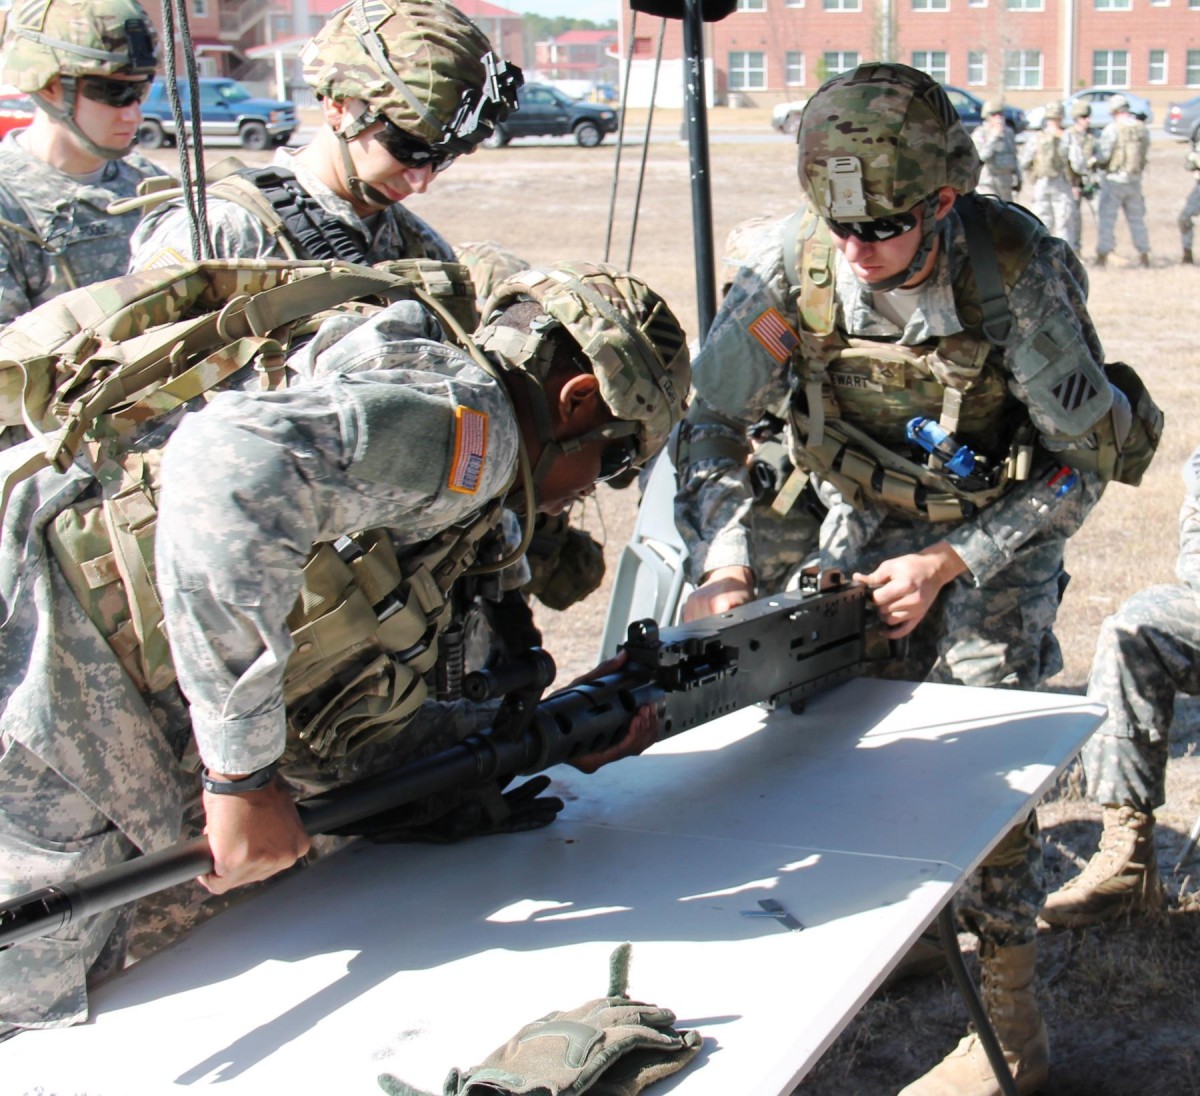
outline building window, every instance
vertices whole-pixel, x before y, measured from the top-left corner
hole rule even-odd
[[[737,0],[737,11],[764,11],[766,7],[766,0]]]
[[[805,0],[785,0],[785,8],[803,8],[805,5]]]
[[[913,51],[911,64],[914,68],[924,71],[940,83],[949,83],[949,73],[946,51]]]
[[[1120,87],[1129,87],[1128,50],[1094,50],[1093,55],[1092,83],[1099,86]]]
[[[1151,6],[1169,6],[1170,0],[1150,0]]]
[[[1186,56],[1186,71],[1185,82],[1188,87],[1200,85],[1200,50],[1192,49],[1188,49]]]
[[[859,63],[859,53],[855,51],[824,51],[822,58],[822,65],[824,69],[824,79],[828,79],[849,71],[857,67]]]
[[[1005,0],[1005,5],[1008,10],[1021,10],[1040,11],[1044,10],[1044,0]]]
[[[1149,53],[1147,78],[1149,84],[1165,84],[1167,80],[1167,54],[1165,49],[1150,49]]]
[[[192,9],[192,15],[196,17],[206,17],[208,14],[208,0],[193,0]]]
[[[803,86],[805,81],[804,64],[804,54],[799,51],[787,51],[785,55],[785,86]]]
[[[1017,50],[1005,52],[1005,86],[1012,88],[1041,89],[1042,85],[1042,56],[1040,50]]]
[[[761,51],[731,51],[729,55],[728,72],[730,90],[747,90],[762,89],[766,87],[766,72],[765,53]]]
[[[915,11],[948,11],[950,7],[949,0],[912,0],[912,9]]]
[[[972,8],[987,7],[988,0],[967,0],[968,7]]]
[[[291,36],[292,32],[292,16],[288,13],[276,13],[271,16],[271,25],[274,38],[278,39]]]
[[[1132,0],[1094,0],[1095,10],[1132,10]]]
[[[861,11],[862,7],[861,0],[823,0],[823,4],[824,10],[835,11]],[[1196,1],[1200,4],[1200,0]]]
[[[982,51],[969,51],[967,61],[967,82],[969,86],[982,86],[987,84],[986,65],[986,53]]]

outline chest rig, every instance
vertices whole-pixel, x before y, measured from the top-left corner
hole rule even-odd
[[[15,322],[0,337],[0,371],[18,369],[24,380],[21,413],[45,446],[4,482],[3,503],[19,480],[51,464],[63,470],[86,452],[98,487],[58,515],[45,531],[49,548],[77,599],[140,690],[152,694],[174,686],[175,677],[154,570],[154,543],[162,448],[170,434],[173,412],[198,403],[254,369],[264,390],[284,387],[286,351],[335,311],[367,312],[404,297],[419,299],[458,331],[471,327],[475,295],[465,268],[423,260],[404,260],[385,269],[263,260],[217,260],[138,274],[64,294]],[[438,657],[438,638],[450,617],[449,591],[499,524],[501,507],[496,499],[477,515],[409,551],[398,553],[387,530],[373,529],[316,546],[304,566],[302,592],[286,621],[295,642],[284,680],[291,757],[337,759],[358,746],[397,734],[427,696],[426,674]]]
[[[895,512],[931,522],[958,521],[1003,494],[1012,482],[1029,476],[1032,431],[1026,412],[1009,392],[1001,361],[1013,328],[1006,295],[1029,262],[1044,231],[1037,220],[1017,207],[982,202],[967,194],[955,206],[964,225],[970,258],[954,281],[954,300],[965,330],[916,346],[851,337],[838,330],[834,266],[836,249],[825,223],[808,208],[797,212],[784,229],[784,266],[789,282],[789,303],[797,322],[798,345],[792,354],[793,390],[789,417],[795,466],[831,482],[853,506],[868,500]],[[943,429],[988,459],[989,474],[964,478],[948,473],[935,455],[926,463],[910,455],[904,428],[916,416],[935,418]]]

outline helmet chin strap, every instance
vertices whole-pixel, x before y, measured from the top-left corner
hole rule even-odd
[[[382,209],[394,204],[394,201],[366,182],[358,175],[348,145],[350,138],[340,131],[335,134],[338,141],[346,183],[353,197],[362,203],[372,205]]]
[[[860,285],[874,292],[887,292],[902,286],[921,271],[931,252],[937,235],[941,226],[934,216],[939,201],[936,193],[924,199],[922,203],[921,242],[912,260],[906,269],[883,280],[868,282],[856,278]]]
[[[100,145],[87,136],[79,126],[75,118],[75,110],[78,98],[76,77],[60,76],[60,81],[63,91],[63,107],[57,106],[39,92],[32,92],[31,96],[40,108],[57,121],[63,124],[72,134],[82,147],[97,157],[106,160],[114,160],[122,158],[130,153],[137,143],[136,135],[126,146],[116,149]]]

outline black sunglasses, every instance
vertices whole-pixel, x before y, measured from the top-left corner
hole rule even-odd
[[[618,476],[632,468],[638,456],[637,444],[632,436],[625,436],[609,442],[601,451],[599,475],[596,482],[604,482]]]
[[[837,236],[842,239],[852,236],[866,243],[878,243],[893,239],[908,232],[917,227],[919,219],[912,211],[890,217],[866,221],[844,221],[826,220],[830,230]]]
[[[382,129],[376,132],[375,138],[393,159],[407,167],[416,168],[430,166],[435,173],[442,171],[457,158],[458,153],[441,148],[435,148],[418,138],[407,133],[385,118]]]
[[[124,108],[136,103],[144,102],[150,91],[153,80],[126,81],[95,76],[85,76],[80,79],[78,90],[81,95],[90,100],[115,108]]]

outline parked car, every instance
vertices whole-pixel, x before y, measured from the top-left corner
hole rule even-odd
[[[1095,130],[1101,129],[1112,121],[1108,101],[1115,95],[1121,95],[1129,101],[1132,113],[1148,124],[1153,121],[1153,109],[1151,103],[1146,99],[1121,88],[1105,87],[1094,87],[1080,90],[1063,100],[1066,123],[1070,124],[1072,106],[1078,101],[1086,101],[1091,105],[1092,111],[1088,128]],[[1040,129],[1044,126],[1044,106],[1039,106],[1028,111],[1029,128]]]
[[[808,100],[804,99],[781,102],[773,107],[770,122],[771,126],[778,132],[793,135],[798,132],[800,117]]]
[[[27,126],[32,120],[35,108],[35,104],[30,96],[11,87],[2,87],[0,91],[0,137],[13,130]]]
[[[553,86],[531,83],[522,85],[518,90],[518,109],[511,112],[503,122],[497,123],[493,132],[483,143],[488,148],[502,147],[515,138],[531,136],[572,135],[581,147],[595,147],[601,143],[605,135],[618,130],[619,118],[617,111],[611,108],[571,98]]]
[[[967,131],[971,132],[983,122],[982,112],[985,101],[972,93],[954,86],[942,85],[959,116],[959,120]],[[1004,109],[1005,122],[1015,135],[1023,132],[1028,126],[1026,114],[1021,108],[1005,104]]]
[[[1200,95],[1180,103],[1172,102],[1168,104],[1167,114],[1163,126],[1165,132],[1170,135],[1195,142],[1200,140]]]
[[[237,81],[227,78],[199,78],[200,130],[202,138],[237,138],[245,148],[255,150],[286,144],[298,125],[295,105],[290,101],[255,97]],[[167,97],[166,82],[160,78],[156,81],[142,107],[143,121],[137,133],[141,147],[153,149],[175,142],[176,126]],[[191,102],[186,81],[180,80],[179,89],[184,120],[190,122],[192,118]]]

